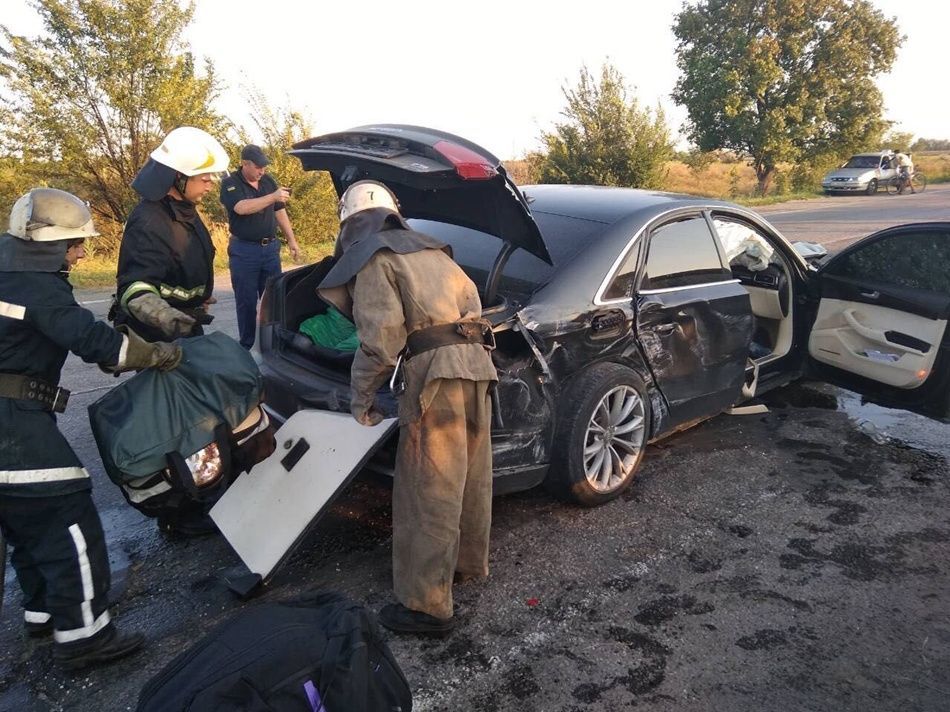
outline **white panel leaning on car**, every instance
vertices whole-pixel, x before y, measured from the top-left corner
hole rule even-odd
[[[397,425],[397,418],[389,418],[372,427],[361,425],[349,414],[315,410],[301,410],[292,415],[276,433],[277,448],[271,456],[254,466],[249,473],[240,476],[210,511],[210,516],[252,574],[256,574],[260,581],[266,581],[334,498],[350,481]]]

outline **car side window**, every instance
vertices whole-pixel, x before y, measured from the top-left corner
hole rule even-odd
[[[886,236],[866,245],[858,246],[854,251],[842,255],[829,264],[827,274],[879,285],[924,290],[950,296],[950,270],[946,269],[950,261],[950,232],[931,230],[915,232],[904,232]]]
[[[630,249],[603,295],[603,299],[618,299],[631,297],[635,282],[642,240],[638,239]]]
[[[730,218],[717,215],[713,217],[714,227],[726,254],[727,261],[732,270],[760,271],[768,269],[770,263],[780,263],[774,249],[758,230],[746,223]]]
[[[641,290],[677,288],[732,279],[732,274],[728,267],[723,265],[711,231],[705,217],[693,216],[663,224],[651,231],[645,273],[640,286]]]

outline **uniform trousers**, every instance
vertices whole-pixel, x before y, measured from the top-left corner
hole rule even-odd
[[[280,243],[276,239],[265,245],[256,242],[243,241],[232,237],[228,246],[229,267],[235,302],[240,344],[249,350],[255,342],[256,332],[258,302],[263,293],[268,279],[281,273],[280,252]]]
[[[423,414],[419,419],[401,426],[397,454],[393,494],[393,571],[395,596],[405,607],[443,619],[453,616],[452,584],[455,572],[477,576],[487,576],[492,492],[490,382],[459,379],[437,379],[425,385],[421,395]]]
[[[42,624],[52,619],[55,642],[73,649],[81,649],[94,644],[102,637],[112,633],[107,596],[110,585],[110,570],[102,525],[89,490],[68,494],[40,497],[0,496],[0,526],[6,539],[13,549],[10,559],[22,590],[25,622]]]

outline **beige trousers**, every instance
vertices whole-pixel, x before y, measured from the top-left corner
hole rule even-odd
[[[492,488],[489,381],[475,381],[460,379],[438,379],[427,384],[423,392],[424,410],[421,418],[400,428],[393,494],[393,567],[394,589],[397,600],[408,608],[445,619],[453,615],[452,586],[455,571],[487,577]]]

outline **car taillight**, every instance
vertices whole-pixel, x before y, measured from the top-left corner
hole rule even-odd
[[[438,141],[433,148],[451,163],[460,177],[467,180],[484,180],[494,178],[497,174],[497,169],[484,157],[472,150],[449,141]]]
[[[214,484],[221,476],[223,472],[223,464],[220,451],[217,443],[213,442],[184,460],[189,470],[196,487],[201,488]]]

